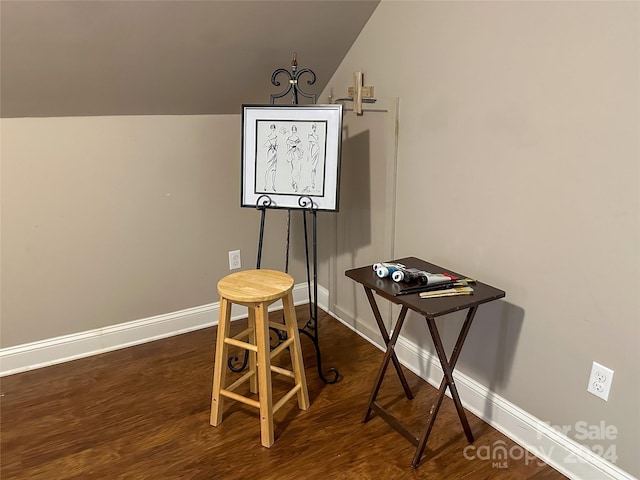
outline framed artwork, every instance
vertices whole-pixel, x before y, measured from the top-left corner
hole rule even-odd
[[[331,211],[338,211],[342,120],[342,105],[243,105],[242,124],[242,171],[241,206],[296,209],[313,209]]]

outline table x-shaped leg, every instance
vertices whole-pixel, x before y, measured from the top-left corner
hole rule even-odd
[[[379,329],[386,346],[386,350],[382,365],[380,367],[373,391],[370,396],[366,412],[362,420],[363,424],[369,420],[372,409],[376,407],[375,401],[390,360],[391,360],[397,373],[405,393],[408,399],[412,399],[413,397],[394,350],[395,345],[408,311],[408,307],[403,305],[393,331],[392,337],[390,338],[381,316],[378,306],[371,290],[365,287],[365,291]],[[375,411],[379,411],[378,407]]]
[[[474,438],[461,403],[457,389],[454,382],[453,373],[456,363],[478,307],[473,305],[469,310],[449,360],[447,357],[434,318],[425,317],[441,365],[444,373],[444,376],[441,382],[436,400],[431,408],[426,427],[418,443],[417,448],[412,463],[412,468],[417,468],[424,450],[443,399],[448,386],[462,426],[468,441],[472,443]]]

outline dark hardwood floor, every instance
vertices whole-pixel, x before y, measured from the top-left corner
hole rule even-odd
[[[258,410],[227,399],[224,421],[218,428],[208,425],[216,328],[210,328],[150,343],[6,377],[1,379],[1,459],[0,476],[3,480],[174,479],[210,480],[215,479],[398,479],[402,478],[461,479],[557,480],[566,478],[537,460],[508,459],[498,467],[492,460],[473,459],[464,435],[451,400],[446,397],[418,470],[410,468],[414,447],[376,415],[366,424],[360,423],[383,353],[334,319],[322,312],[319,320],[324,367],[336,366],[342,377],[335,385],[325,385],[317,376],[315,352],[310,339],[301,336],[311,405],[307,412],[299,411],[294,397],[275,414],[276,443],[269,449],[260,446]],[[437,390],[407,370],[406,375],[415,397],[412,401],[405,400],[399,383],[391,367],[378,399],[419,433]],[[476,438],[474,447],[490,448],[501,440],[508,449],[516,444],[468,412],[469,422]],[[287,385],[285,380],[274,379],[274,399]],[[299,320],[308,318],[308,307],[298,307]],[[245,322],[237,321],[233,328],[238,331]]]

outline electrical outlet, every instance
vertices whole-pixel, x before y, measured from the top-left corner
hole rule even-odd
[[[241,263],[240,250],[236,250],[232,251],[229,251],[229,268],[230,270],[239,269],[241,268]]]
[[[587,391],[607,401],[611,387],[614,371],[595,362],[593,362],[588,384]]]

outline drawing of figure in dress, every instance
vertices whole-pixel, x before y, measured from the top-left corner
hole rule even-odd
[[[265,192],[270,186],[274,192],[276,189],[275,183],[277,162],[277,142],[276,127],[274,123],[270,127],[270,132],[264,145],[267,151],[267,155],[266,168],[264,182],[265,186],[264,188]]]
[[[318,135],[316,131],[316,125],[315,122],[312,126],[312,132],[308,134],[309,150],[309,159],[311,166],[311,189],[315,190],[316,186],[315,184],[317,167],[319,155],[319,139]]]
[[[291,135],[286,139],[287,147],[287,160],[290,164],[291,168],[292,184],[292,188],[296,193],[298,190],[298,183],[300,179],[300,172],[301,166],[300,162],[303,156],[302,142],[297,133],[297,127],[292,124],[291,131]]]

